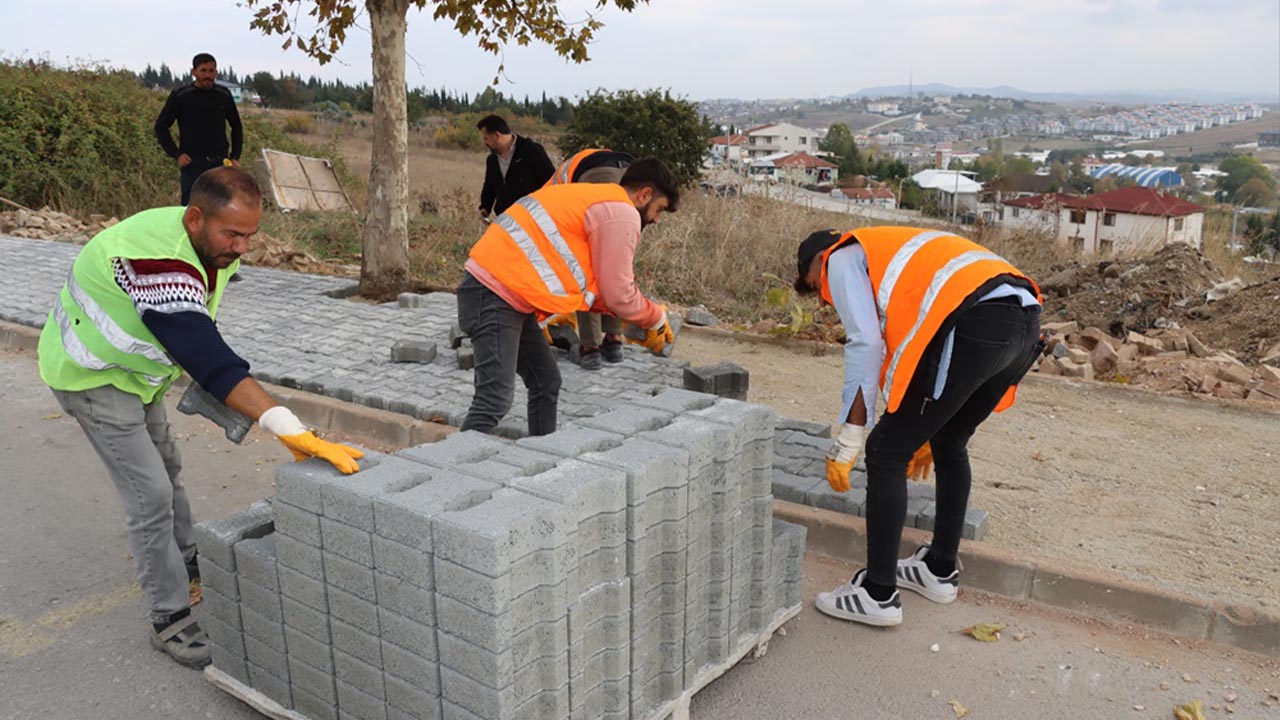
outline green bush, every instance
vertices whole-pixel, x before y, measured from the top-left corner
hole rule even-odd
[[[314,118],[310,115],[292,115],[286,118],[284,129],[285,133],[296,134],[310,134],[315,131],[316,125]]]
[[[179,198],[178,167],[161,149],[153,134],[154,123],[167,94],[142,88],[133,73],[96,68],[61,69],[45,63],[0,61],[0,196],[31,207],[49,205],[71,213],[99,213],[121,217],[152,207],[176,204]],[[245,137],[242,159],[247,167],[264,147],[305,155],[337,157],[331,152],[291,137],[262,117],[242,117]],[[335,160],[336,169],[345,184],[353,181],[344,164]]]
[[[479,131],[475,127],[475,119],[468,115],[450,117],[447,125],[436,128],[433,135],[433,142],[440,147],[454,147],[466,150],[478,150],[482,145]]]

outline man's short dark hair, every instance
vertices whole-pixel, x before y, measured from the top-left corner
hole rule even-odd
[[[657,157],[648,157],[633,162],[627,169],[619,182],[622,187],[631,192],[647,187],[668,198],[667,212],[674,212],[678,209],[680,194],[679,183],[675,175],[667,164]]]
[[[833,229],[815,231],[802,241],[797,250],[797,277],[793,286],[798,295],[808,295],[817,291],[813,288],[809,287],[806,281],[806,276],[814,258],[825,252],[838,242],[843,235],[838,231]]]
[[[215,58],[212,54],[206,53],[199,53],[194,56],[192,62],[192,68],[193,70],[206,63],[213,63],[216,67],[217,63]]]
[[[214,215],[237,199],[245,200],[251,205],[261,205],[261,192],[258,185],[252,176],[237,168],[224,166],[212,169],[201,174],[194,183],[190,194],[189,205],[200,208],[205,215]]]
[[[511,134],[511,130],[508,124],[504,118],[495,114],[490,114],[480,119],[477,124],[476,127],[482,131],[488,133]]]

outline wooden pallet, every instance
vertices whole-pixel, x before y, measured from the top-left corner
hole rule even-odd
[[[734,653],[726,660],[716,665],[704,667],[695,677],[693,685],[680,696],[664,704],[648,716],[645,720],[689,720],[691,700],[696,693],[726,673],[750,653],[756,658],[762,657],[767,651],[769,641],[781,626],[799,614],[803,606],[798,605],[778,611],[767,628],[763,632],[741,637]],[[204,676],[211,684],[238,699],[271,720],[311,720],[305,716],[283,707],[259,691],[248,686],[213,666],[204,669]]]

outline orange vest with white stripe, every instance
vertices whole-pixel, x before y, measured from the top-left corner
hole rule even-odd
[[[470,257],[504,286],[533,306],[541,316],[589,310],[599,296],[585,226],[585,214],[591,206],[604,202],[623,202],[633,205],[627,193],[620,185],[581,183],[545,187],[517,201],[493,222],[470,252]]]
[[[586,158],[598,152],[606,152],[610,150],[603,148],[588,148],[578,152],[563,162],[543,187],[554,185],[571,183],[581,162]]]
[[[846,233],[823,255],[821,269],[821,297],[829,304],[833,304],[827,274],[827,264],[832,252],[853,242],[860,244],[865,252],[885,345],[885,356],[881,368],[880,387],[886,398],[886,411],[891,413],[897,410],[927,348],[949,317],[965,303],[968,298],[986,283],[1001,276],[1025,280],[1039,294],[1038,288],[1031,279],[1006,260],[970,240],[945,232],[906,227],[872,227]],[[1016,388],[1011,386],[995,409],[998,413],[1014,403]]]

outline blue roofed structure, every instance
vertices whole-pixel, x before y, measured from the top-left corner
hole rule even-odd
[[[1184,181],[1174,168],[1165,167],[1131,166],[1115,163],[1095,167],[1090,172],[1091,177],[1097,179],[1110,176],[1118,178],[1123,177],[1131,178],[1138,187],[1175,187],[1184,185]]]

